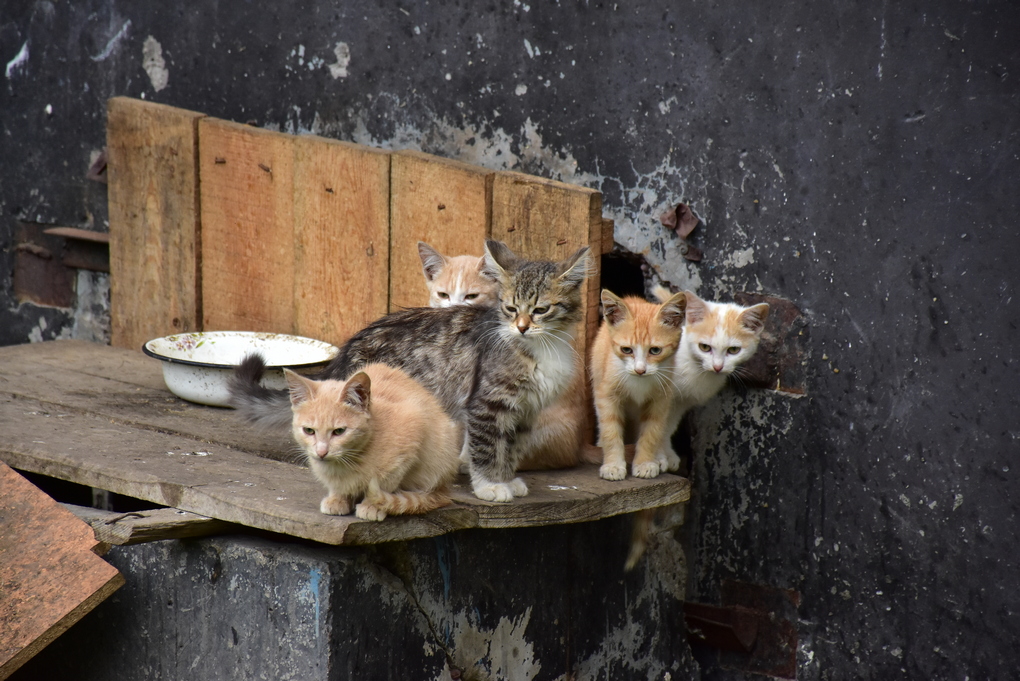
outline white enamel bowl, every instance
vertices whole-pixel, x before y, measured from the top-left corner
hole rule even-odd
[[[268,365],[262,383],[269,388],[287,388],[282,369],[286,367],[299,371],[323,366],[339,352],[337,347],[321,341],[298,336],[269,333],[220,331],[176,334],[148,341],[142,349],[145,354],[162,361],[163,374],[166,385],[174,394],[188,401],[215,406],[228,406],[229,396],[227,382],[235,367],[249,352],[260,352]]]

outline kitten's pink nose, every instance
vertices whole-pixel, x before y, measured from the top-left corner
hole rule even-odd
[[[724,365],[722,364],[713,364],[713,368],[716,373],[718,373],[722,371]]]
[[[635,374],[642,375],[646,373],[646,367],[643,365],[635,365],[634,370]]]
[[[327,456],[328,452],[328,447],[323,444],[315,446],[315,451],[317,456],[321,459],[323,459]]]
[[[522,335],[526,333],[530,327],[530,318],[524,316],[520,316],[516,321],[516,327]]]

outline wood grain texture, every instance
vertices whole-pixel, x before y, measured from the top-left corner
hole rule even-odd
[[[97,540],[110,545],[130,545],[151,541],[197,537],[236,531],[238,526],[218,520],[173,508],[162,508],[129,513],[122,513],[68,504],[61,505],[91,527]]]
[[[302,136],[295,139],[294,185],[294,300],[296,333],[339,345],[354,333],[387,312],[389,293],[389,217],[390,153],[363,146],[311,136]]]
[[[137,363],[138,353],[75,341],[56,341],[25,346],[0,348],[0,381],[6,388],[0,399],[0,459],[17,468],[104,489],[225,521],[333,544],[361,544],[426,537],[471,527],[517,527],[586,521],[687,500],[690,488],[688,480],[667,474],[652,480],[629,479],[615,483],[599,479],[597,466],[523,474],[532,493],[510,504],[492,504],[473,497],[468,479],[459,477],[453,494],[456,504],[425,515],[388,519],[380,524],[352,518],[324,516],[317,509],[324,491],[307,469],[238,450],[219,420],[231,411],[187,404],[171,396],[168,404],[179,403],[181,413],[146,403],[153,382],[152,367]],[[82,385],[112,371],[125,386],[122,393],[103,399],[100,393],[113,383],[104,383],[91,394],[79,395]],[[248,429],[238,421],[234,428],[243,436]],[[42,382],[31,377],[45,374]],[[138,398],[130,398],[137,386]]]
[[[138,350],[145,341],[172,333],[201,330],[200,233],[197,158],[197,125],[203,114],[123,97],[109,99],[107,128],[111,293],[111,344]]]
[[[294,136],[210,118],[199,120],[199,154],[202,236],[202,289],[204,330],[236,330],[294,333],[294,208]]]
[[[89,527],[6,465],[0,462],[0,559],[0,679],[6,678],[121,586],[125,581],[121,574],[94,552],[99,544]]]
[[[428,305],[428,297],[417,247],[417,241],[424,241],[446,256],[483,255],[484,241],[490,235],[492,182],[495,173],[475,166],[418,152],[402,151],[393,154],[391,174],[391,233],[393,248],[391,255],[390,310]]]

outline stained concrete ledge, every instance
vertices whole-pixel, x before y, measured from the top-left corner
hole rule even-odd
[[[662,555],[626,574],[622,570],[631,519],[621,517],[577,525],[505,530],[468,530],[441,537],[367,547],[323,547],[248,536],[171,540],[113,548],[107,557],[128,579],[122,589],[11,677],[14,681],[48,678],[91,680],[188,679],[195,681],[234,679],[461,679],[656,678],[691,678],[693,661],[687,648],[681,608],[676,593],[686,579],[682,557],[663,570]]]

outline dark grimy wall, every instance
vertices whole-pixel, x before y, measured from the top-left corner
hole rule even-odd
[[[107,230],[104,186],[84,177],[105,142],[105,100],[116,95],[140,97],[266,128],[327,136],[393,149],[413,148],[494,168],[519,170],[601,189],[619,246],[646,259],[649,277],[726,301],[741,291],[787,298],[804,313],[805,396],[735,387],[689,418],[695,494],[686,531],[692,569],[687,599],[717,604],[724,579],[798,590],[798,678],[1015,679],[1020,600],[1016,567],[1020,417],[1016,340],[1020,306],[1017,289],[1020,128],[1020,7],[1011,2],[718,3],[694,2],[422,2],[170,3],[93,0],[73,3],[7,1],[0,10],[0,126],[0,344],[74,336],[101,339],[107,282],[101,274],[77,277],[77,299],[65,308],[18,301],[11,281],[23,222]],[[703,219],[691,239],[706,255],[699,264],[681,258],[679,238],[660,224],[658,215],[683,200]],[[704,655],[698,673],[705,679],[742,678]]]

